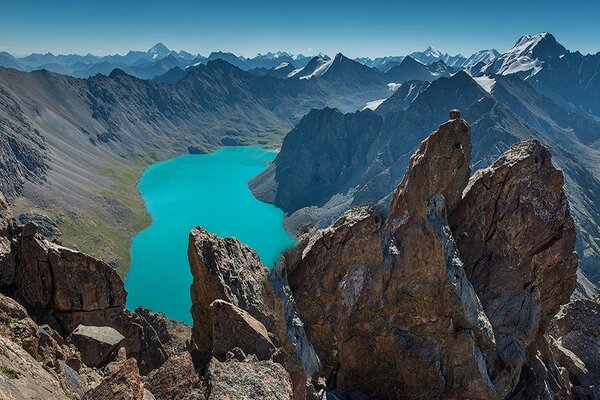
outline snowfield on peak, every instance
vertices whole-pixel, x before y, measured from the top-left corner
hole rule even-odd
[[[496,83],[496,81],[494,78],[487,75],[483,75],[485,76],[477,77],[472,78],[487,92],[491,94],[492,91]]]
[[[383,99],[382,99],[371,101],[367,103],[366,103],[365,107],[363,107],[361,111],[365,111],[367,109],[374,111],[386,100],[388,100],[385,98]]]

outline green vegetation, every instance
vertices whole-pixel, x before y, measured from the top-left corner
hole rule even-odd
[[[19,373],[5,366],[0,364],[0,374],[4,376],[5,378],[10,380],[13,379],[18,379],[19,377]]]
[[[110,205],[111,215],[101,215],[97,212],[90,210],[84,210],[75,213],[59,214],[53,216],[60,221],[59,228],[62,234],[60,240],[64,245],[98,258],[114,266],[119,274],[124,277],[130,264],[130,246],[131,238],[150,224],[150,217],[146,212],[144,203],[137,190],[136,184],[144,170],[147,166],[155,161],[154,157],[148,156],[136,158],[128,163],[112,162],[103,168],[101,175],[108,178],[112,181],[112,186],[108,189],[102,190],[99,194]]]

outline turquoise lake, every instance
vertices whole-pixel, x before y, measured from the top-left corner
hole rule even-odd
[[[232,236],[256,250],[264,263],[269,267],[273,266],[282,252],[294,245],[294,238],[287,233],[283,227],[284,212],[274,206],[255,199],[247,186],[247,182],[262,171],[277,153],[256,147],[226,147],[213,153],[200,155],[186,155],[152,165],[145,170],[138,184],[138,189],[152,218],[152,224],[133,238],[131,248],[131,265],[125,280],[128,295],[127,306],[131,310],[141,305],[153,310],[163,312],[170,318],[191,324],[190,305],[190,285],[192,281],[187,255],[188,235],[191,229],[199,225],[220,236]]]

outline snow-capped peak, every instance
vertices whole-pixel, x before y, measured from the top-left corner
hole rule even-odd
[[[542,68],[544,61],[539,60],[534,51],[539,45],[547,39],[555,41],[551,34],[544,32],[536,35],[526,35],[521,37],[513,47],[512,49],[498,57],[492,65],[492,72],[503,75],[517,74],[522,74],[524,79],[528,79],[537,74]]]
[[[427,56],[429,56],[437,58],[440,58],[444,55],[439,51],[430,46],[428,46],[423,53]]]
[[[148,53],[153,59],[162,58],[163,58],[169,55],[170,51],[163,43],[159,42],[147,51],[147,55]]]

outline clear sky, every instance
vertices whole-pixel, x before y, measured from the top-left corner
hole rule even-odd
[[[504,0],[495,2],[456,0],[385,1],[381,0],[226,0],[196,1],[168,0],[164,1],[114,0],[0,0],[0,49],[19,56],[34,52],[111,54],[124,53],[131,49],[145,50],[160,41],[172,49],[207,54],[214,50],[221,50],[249,56],[270,51],[284,50],[311,55],[320,52],[331,54],[341,52],[351,57],[365,56],[400,55],[423,49],[430,45],[444,52],[468,54],[480,49],[493,47],[501,51],[509,49],[521,35],[549,31],[567,48],[587,53],[600,52],[600,0],[532,0],[526,1]]]

